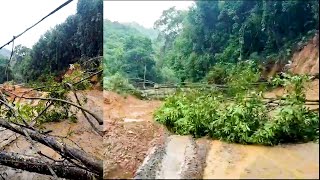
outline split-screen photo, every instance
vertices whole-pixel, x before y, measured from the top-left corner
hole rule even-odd
[[[268,1],[249,0],[227,1],[217,0],[179,1],[169,0],[157,1],[101,0],[32,0],[26,1],[12,0],[1,3],[0,10],[1,27],[0,32],[0,179],[6,180],[67,179],[267,179],[319,179],[319,2],[315,0]]]

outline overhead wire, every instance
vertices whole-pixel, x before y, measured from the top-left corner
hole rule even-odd
[[[74,0],[68,0],[62,4],[47,15],[31,26],[29,27],[25,30],[19,34],[15,36],[13,36],[13,38],[11,40],[0,47],[0,50],[4,47],[8,45],[16,39],[31,29],[37,25],[45,19],[47,18],[65,6],[73,1]]]
[[[11,40],[0,47],[0,50],[11,43],[12,41],[12,49],[11,53],[10,58],[6,67],[5,72],[5,73],[7,77],[7,82],[8,80],[8,74],[7,70],[13,55],[14,49],[14,40],[18,38],[31,29],[50,16],[61,9],[65,6],[73,1],[74,0],[68,0],[62,4],[52,11],[47,15],[45,16],[37,22],[19,34],[13,37]],[[48,168],[51,173],[56,180],[58,178],[56,174],[50,166],[48,166]],[[30,137],[28,137],[31,143],[33,142]]]
[[[8,42],[2,46],[1,45],[0,50],[7,45],[9,45],[12,41],[12,48],[10,57],[8,62],[6,66],[5,73],[7,81],[9,80],[8,68],[10,64],[14,51],[14,40],[16,39],[31,29],[50,16],[61,9],[65,6],[73,1],[74,0],[68,0],[62,4],[52,11],[47,15],[45,16],[37,22],[19,34],[15,36],[13,36],[13,38]]]

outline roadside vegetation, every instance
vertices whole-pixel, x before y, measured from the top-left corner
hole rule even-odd
[[[217,89],[196,89],[184,91],[178,91],[173,95],[167,98],[164,104],[155,114],[155,120],[165,125],[172,131],[178,134],[185,135],[190,134],[196,137],[206,136],[207,135],[213,138],[235,143],[248,144],[274,145],[282,143],[305,142],[318,140],[319,134],[319,114],[305,107],[306,100],[303,91],[305,83],[309,77],[293,75],[286,75],[285,79],[275,78],[272,81],[274,86],[282,85],[286,89],[287,95],[278,99],[269,99],[264,97],[261,88],[254,88],[246,89],[245,85],[242,89],[240,84],[237,90],[232,88],[224,92]]]

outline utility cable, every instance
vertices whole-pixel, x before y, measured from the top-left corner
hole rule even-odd
[[[1,45],[0,50],[7,45],[8,45],[16,39],[31,29],[41,22],[45,19],[53,14],[68,4],[74,0],[69,0],[67,1],[61,5],[51,12],[36,23],[31,26],[24,31],[18,35],[17,36],[13,36],[12,40],[11,40],[2,46]]]

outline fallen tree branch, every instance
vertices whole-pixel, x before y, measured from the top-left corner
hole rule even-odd
[[[98,132],[98,135],[103,136],[103,132],[99,131],[91,121],[90,118],[89,118],[84,110],[80,109],[82,113],[87,120],[88,122],[94,130],[97,134]],[[76,99],[79,106],[81,106],[80,100],[79,99],[76,93],[76,92],[71,84],[68,84],[66,85],[70,85],[69,86],[73,93]]]
[[[37,169],[43,169],[41,170],[35,171],[44,175],[46,170],[48,175],[53,175],[56,179],[59,172],[55,173],[55,168],[52,168],[50,164],[47,163],[47,160],[54,161],[56,166],[58,162],[61,163],[41,153],[34,142],[34,140],[52,149],[61,155],[64,159],[62,162],[68,161],[72,166],[65,166],[65,164],[59,168],[70,167],[77,168],[78,171],[81,171],[86,173],[87,175],[89,170],[96,178],[102,178],[102,173],[103,169],[101,160],[97,159],[86,154],[85,152],[67,145],[52,136],[47,136],[33,128],[38,118],[45,113],[50,106],[56,101],[68,104],[77,108],[80,109],[87,119],[90,120],[86,113],[90,114],[101,126],[104,121],[95,114],[88,110],[82,107],[80,102],[77,97],[78,104],[61,99],[55,98],[27,97],[24,97],[24,95],[32,91],[45,88],[48,86],[43,86],[23,92],[21,96],[15,94],[9,90],[7,90],[3,87],[0,87],[7,96],[9,94],[14,95],[14,102],[16,98],[22,99],[41,100],[47,101],[47,102],[46,107],[39,115],[32,120],[30,124],[27,124],[22,117],[21,117],[25,124],[11,123],[3,119],[0,119],[0,126],[4,127],[7,129],[22,135],[25,136],[32,146],[41,157],[43,156],[47,158],[43,160],[37,157],[37,161],[45,162]],[[15,118],[20,117],[20,115],[16,108],[11,106],[1,91],[3,101],[0,99],[1,103],[7,106],[9,110],[13,112]],[[103,72],[102,70],[97,72],[89,75],[89,76],[82,79],[74,84],[80,83],[94,76]],[[32,162],[26,162],[25,160],[26,166],[32,164]],[[94,176],[90,175],[91,178],[84,176],[84,179],[90,179]],[[77,176],[71,178],[79,179],[77,174],[73,174]],[[62,85],[61,84],[50,87],[57,87]],[[32,170],[25,169],[25,170],[33,172]],[[59,177],[65,177],[65,175],[63,176],[59,175]],[[14,165],[12,164],[9,166],[14,167]],[[62,84],[63,88],[65,88],[64,84]],[[68,171],[68,169],[64,169],[64,171]]]
[[[68,135],[64,136],[55,135],[51,135],[51,136],[59,138],[64,142],[64,138],[65,139],[71,142],[75,145],[80,149],[83,151],[85,150],[76,143],[76,142],[69,138],[68,139]]]
[[[31,145],[36,151],[36,153],[42,156],[44,155],[37,147],[33,140],[32,139],[29,134],[26,130],[27,129],[29,129],[37,133],[40,133],[38,132],[34,129],[33,130],[33,125],[30,126],[28,123],[26,126],[19,124],[15,123],[11,123],[16,125],[22,127],[26,128],[24,129],[22,129],[23,134],[21,135],[24,135],[31,144]],[[57,180],[57,176],[53,169],[49,166],[47,164],[47,167],[51,173],[51,175],[53,175]],[[61,155],[80,168],[83,168],[77,164],[78,163],[73,162],[70,158],[66,157],[62,154],[59,155]],[[9,124],[9,125],[13,128],[11,124]],[[47,158],[49,157],[47,156],[43,156]],[[49,147],[53,149],[55,148]],[[15,113],[17,112],[15,111],[14,111]],[[35,124],[34,122],[33,124]]]
[[[57,139],[51,136],[41,134],[35,131],[28,129],[22,127],[8,122],[5,120],[0,118],[0,126],[1,126],[17,133],[23,135],[25,135],[24,131],[26,131],[29,135],[31,139],[36,141],[51,148],[60,154],[60,155],[65,156],[76,159],[86,166],[90,171],[99,175],[102,176],[103,168],[103,164],[101,160],[95,158],[90,156],[84,152],[72,147],[68,146],[65,144],[58,142]]]
[[[104,70],[101,70],[88,76],[80,80],[79,81],[72,84],[73,86],[82,82],[94,76],[95,75],[101,74],[103,71]]]
[[[101,71],[98,71],[78,81],[72,84],[73,85],[79,84],[80,83],[94,76],[95,75],[101,74],[103,71],[104,70],[99,70]],[[32,91],[39,90],[49,87],[47,86],[41,86],[39,87],[30,89],[30,90],[23,92],[24,93],[20,96],[17,96],[14,98],[19,97],[21,99],[25,95],[31,92]],[[61,85],[54,85],[56,86],[51,86],[51,88],[57,87]],[[96,57],[91,59],[100,58],[103,56],[100,56]],[[3,86],[2,88],[4,89]]]
[[[38,158],[20,155],[16,153],[11,153],[2,151],[1,153],[0,151],[0,164],[11,167],[24,170],[31,172],[41,173],[42,174],[51,175],[51,173],[47,166],[48,166],[55,172],[58,177],[70,179],[88,180],[93,179],[101,179],[101,177],[97,176],[97,175],[84,170],[74,166],[68,163],[58,162],[51,162],[42,160]]]
[[[5,106],[9,108],[10,112],[11,111],[15,118],[18,118],[18,114],[15,108],[13,107],[4,99],[4,101],[0,99],[0,103],[4,104]],[[26,123],[25,119],[23,119],[20,115],[20,117],[22,120],[25,126],[28,126],[28,128],[33,129],[35,128],[29,126],[27,122]]]
[[[37,146],[33,141],[26,130],[23,130],[24,135],[25,135],[31,144],[31,146],[36,150],[36,154],[37,153],[40,155],[44,154],[39,150]],[[47,164],[45,164],[49,170],[52,176],[57,179],[58,177],[54,170]]]
[[[281,105],[281,103],[279,99],[270,99],[272,100],[265,101],[265,103],[270,104],[274,104]],[[306,105],[319,105],[319,103],[317,102],[313,102],[307,101],[303,104]]]
[[[16,110],[8,104],[8,102],[3,95],[3,93],[1,93],[3,100],[4,101],[0,100],[1,102],[2,103],[9,107],[10,111],[11,110],[15,117],[17,117],[16,113],[18,114]],[[35,144],[32,140],[27,132],[28,131],[23,130],[24,135],[25,135],[30,142],[32,146],[37,152],[39,154],[42,152],[40,151],[39,151]],[[53,175],[56,179],[57,177],[57,176],[53,169],[51,167],[47,165],[47,167],[49,170],[52,176]],[[26,126],[28,126],[28,128],[34,128],[31,126],[28,125],[30,124],[27,124],[25,120],[21,117]]]
[[[11,92],[4,89],[4,91],[5,91],[11,94],[20,98],[26,99],[37,100],[55,101],[62,102],[76,107],[86,112],[96,119],[99,124],[99,125],[103,125],[103,120],[95,114],[92,112],[72,102],[67,101],[62,99],[54,98],[49,98],[33,97],[23,97],[15,94]]]
[[[26,136],[28,141],[30,142],[32,146],[36,151],[36,153],[40,154],[41,155],[45,155],[43,154],[42,154],[40,150],[36,147],[36,145],[33,141],[29,136],[29,134],[25,131],[23,131],[24,135]],[[15,123],[13,124],[19,125],[32,130],[36,130],[33,127],[34,124],[31,123],[31,125],[28,124],[24,126],[25,125],[21,125],[17,123]],[[19,113],[12,107],[9,108],[15,116],[16,118],[18,114],[19,116]],[[52,175],[56,178],[57,178],[57,176],[54,171],[55,170],[52,170],[50,166],[47,166],[47,167],[50,171]],[[3,97],[4,101],[0,101],[7,106],[10,106],[5,102],[9,102]],[[1,94],[3,95],[2,92]],[[16,114],[17,112],[17,115],[15,115]],[[45,157],[47,157],[46,155]]]

